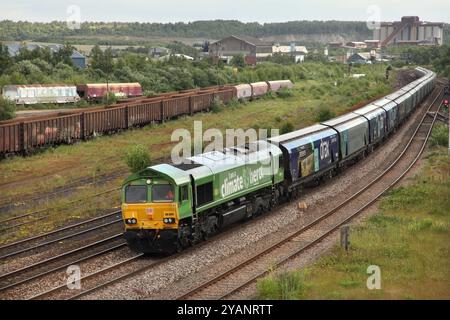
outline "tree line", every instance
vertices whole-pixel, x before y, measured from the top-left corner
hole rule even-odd
[[[87,36],[118,36],[141,37],[197,37],[213,39],[223,38],[232,34],[259,37],[290,34],[336,34],[362,40],[371,37],[371,32],[367,27],[365,22],[349,21],[294,21],[282,23],[245,23],[235,20],[223,20],[170,23],[155,23],[95,22],[83,22],[78,30],[68,29],[65,22],[35,23],[23,21],[15,22],[8,20],[0,21],[0,40],[10,40],[19,41],[24,40],[45,41],[53,39],[62,39],[68,36],[82,37]]]

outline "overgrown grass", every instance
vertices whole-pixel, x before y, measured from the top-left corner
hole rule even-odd
[[[448,146],[449,144],[449,135],[448,126],[445,124],[441,123],[437,123],[435,129],[434,129],[430,138],[430,142],[432,146]]]
[[[352,228],[350,239],[350,250],[348,254],[337,245],[329,255],[322,258],[310,268],[292,273],[283,273],[276,277],[272,275],[259,282],[258,289],[259,298],[268,299],[282,299],[286,297],[300,299],[450,299],[450,161],[445,147],[434,148],[428,157],[426,165],[415,178],[412,185],[395,189],[382,200],[379,213],[369,218],[362,224]],[[367,269],[370,265],[378,265],[381,270],[381,290],[367,290],[366,283],[368,276]],[[273,288],[279,288],[285,278],[296,279],[299,283],[291,284],[282,294]],[[304,288],[300,292],[297,288]]]

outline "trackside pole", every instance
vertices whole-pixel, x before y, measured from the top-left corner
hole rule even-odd
[[[350,242],[349,238],[350,236],[350,227],[349,225],[345,225],[340,228],[340,237],[341,247],[347,251],[348,253]]]

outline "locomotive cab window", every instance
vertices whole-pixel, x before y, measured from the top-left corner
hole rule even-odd
[[[146,203],[148,199],[147,194],[147,186],[134,186],[130,185],[125,187],[125,202],[130,204],[135,203]]]
[[[186,186],[181,186],[180,188],[180,192],[179,201],[180,203],[185,201],[188,200],[189,196],[188,191],[188,185],[184,185]]]
[[[160,184],[156,185],[152,185],[152,198],[153,202],[173,202],[174,200],[174,191],[172,185],[168,184]]]

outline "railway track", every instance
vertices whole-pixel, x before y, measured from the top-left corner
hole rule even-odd
[[[58,196],[73,192],[76,189],[81,186],[88,185],[102,184],[122,176],[128,172],[127,170],[122,170],[112,174],[105,174],[94,181],[93,178],[82,178],[72,181],[68,187],[60,188],[54,191],[40,194],[31,198],[27,198],[27,196],[15,197],[4,197],[0,199],[0,213],[9,211],[13,208],[24,206],[28,207],[34,203],[56,199]],[[5,218],[0,221],[0,232],[2,232],[40,221],[46,218],[46,216],[38,216],[56,208],[44,208],[37,210],[31,211]],[[76,199],[75,199],[64,204],[63,207],[82,202],[89,199],[120,190],[120,188],[113,188],[107,190]],[[158,163],[164,161],[166,157],[160,157],[155,159],[152,163]],[[11,225],[12,222],[23,219],[28,220]]]
[[[27,298],[31,300],[46,299],[58,299],[75,300],[108,287],[116,283],[126,280],[155,268],[174,259],[178,258],[189,253],[193,250],[197,250],[213,241],[219,240],[223,237],[227,236],[228,232],[233,232],[234,227],[230,227],[216,236],[180,253],[176,254],[156,260],[154,259],[142,259],[144,254],[137,254],[134,256],[117,262],[109,266],[93,272],[84,276],[80,279],[83,285],[83,290],[79,291],[69,290],[66,284],[61,284]],[[261,216],[240,224],[241,227],[251,223],[263,217]],[[47,274],[60,270],[63,268],[56,270],[50,270]],[[14,286],[9,287],[13,288]]]
[[[88,287],[88,289],[84,289],[73,294],[73,290],[69,289],[65,283],[32,296],[27,299],[29,300],[35,300],[47,298],[73,300],[84,296],[90,293],[101,289],[142,272],[156,267],[167,261],[170,258],[163,258],[159,260],[155,259],[142,261],[144,254],[140,253],[133,256],[91,273],[80,278],[80,280],[84,288]],[[121,275],[110,278],[109,275],[117,273],[119,268],[127,269],[121,271]],[[125,271],[127,270],[132,270],[129,272]]]
[[[51,211],[54,211],[60,209],[68,208],[74,205],[78,204],[82,204],[85,200],[110,194],[113,192],[117,192],[120,188],[113,188],[84,197],[69,201],[70,202],[65,203],[59,207],[50,207],[41,209],[15,216],[4,219],[0,221],[0,232],[4,232],[13,229],[25,226],[26,225],[32,224],[42,220],[52,215]],[[18,220],[22,220],[24,221],[12,224]]]
[[[441,95],[442,90],[439,90],[428,107],[407,145],[394,162],[383,172],[368,184],[340,204],[298,230],[293,232],[259,252],[253,254],[241,262],[227,269],[220,272],[194,287],[176,297],[177,300],[192,299],[228,299],[269,273],[268,267],[277,268],[311,248],[356,217],[378,200],[387,191],[397,184],[411,169],[419,159],[425,148],[438,114],[440,104],[435,104]],[[429,113],[435,108],[434,118],[429,117]]]
[[[6,290],[39,278],[56,271],[64,269],[71,265],[80,263],[93,258],[120,248],[126,247],[126,242],[122,239],[123,233],[117,233],[103,238],[60,254],[53,256],[0,275],[0,293]]]
[[[26,252],[32,251],[49,246],[49,245],[82,235],[117,224],[122,222],[121,215],[121,211],[119,210],[86,220],[82,221],[45,233],[31,237],[15,242],[0,246],[0,261]]]
[[[120,177],[126,174],[128,172],[126,170],[122,170],[117,172],[113,174],[105,174],[99,177],[94,178],[92,177],[85,177],[78,179],[74,180],[62,187],[50,192],[40,193],[33,193],[32,195],[10,196],[0,197],[0,212],[7,212],[17,208],[35,206],[35,204],[44,201],[46,201],[59,197],[57,196],[66,195],[72,192],[81,186],[92,185],[101,185],[105,183]]]

